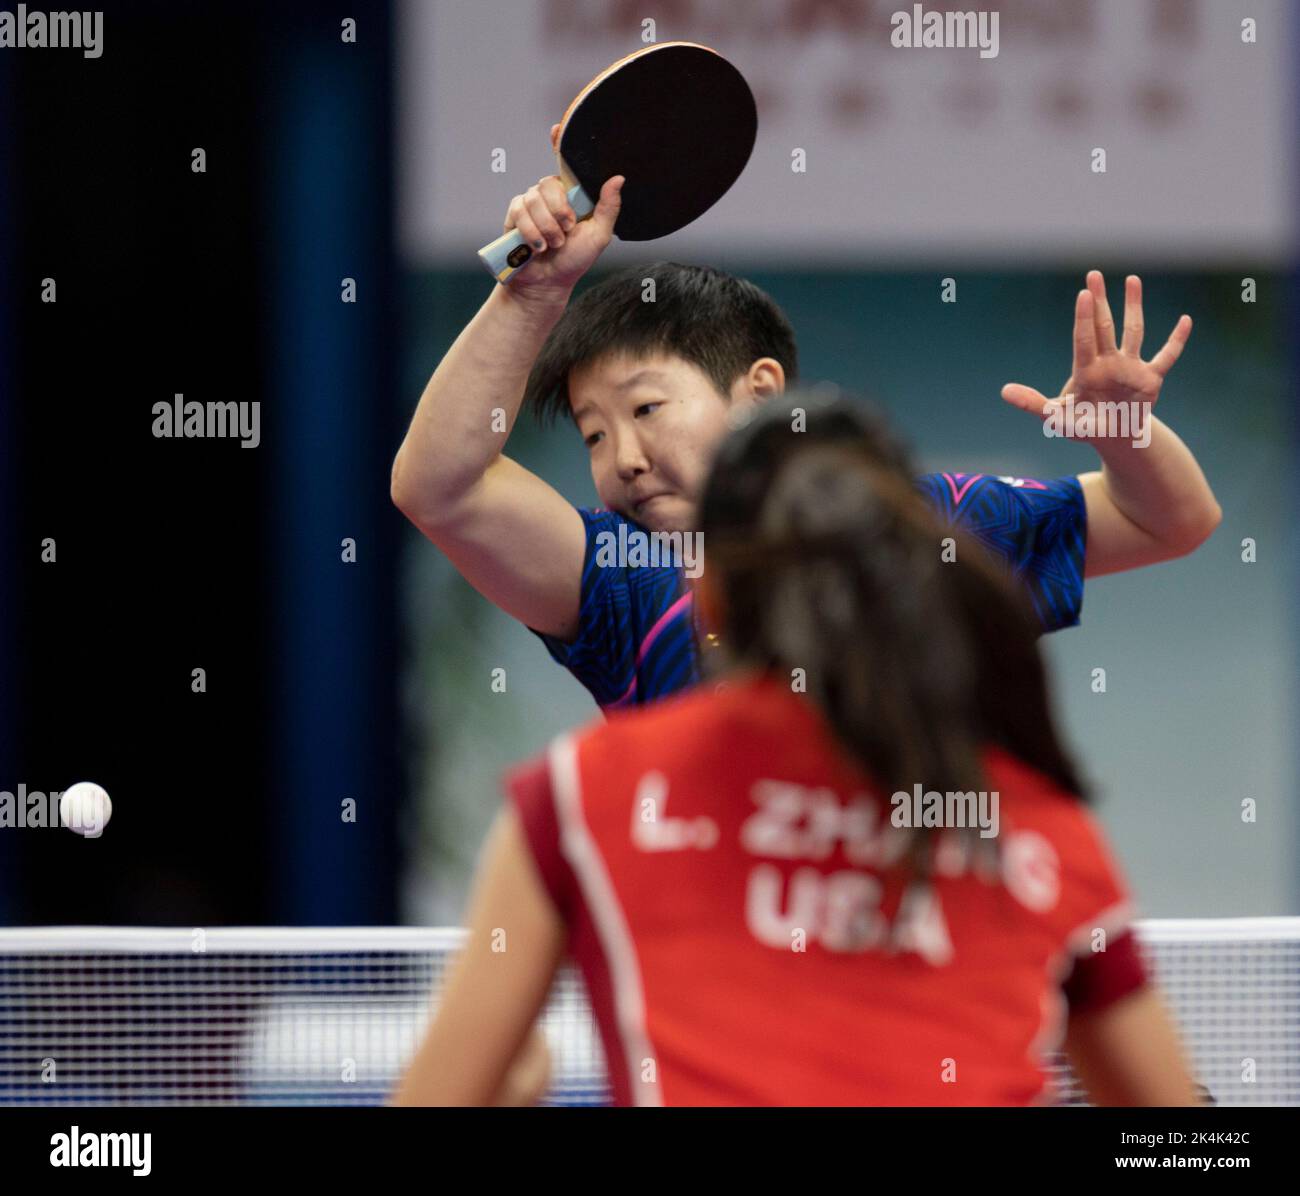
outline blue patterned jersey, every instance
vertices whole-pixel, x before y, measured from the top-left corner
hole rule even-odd
[[[650,702],[696,684],[700,676],[691,595],[681,569],[671,564],[625,566],[605,564],[596,545],[619,539],[620,523],[642,532],[639,526],[605,509],[579,508],[587,534],[578,634],[571,644],[536,631],[556,661],[570,670],[605,710]],[[977,538],[997,558],[1005,561],[1027,590],[1043,629],[1050,631],[1077,624],[1082,602],[1086,524],[1085,501],[1076,476],[1047,481],[976,474],[940,473],[919,477],[917,486],[944,521]]]

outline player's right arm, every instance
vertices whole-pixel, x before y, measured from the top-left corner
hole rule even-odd
[[[1060,888],[1054,915],[1056,928],[1073,963],[1062,979],[1062,993],[1068,1008],[1064,1051],[1076,1078],[1093,1104],[1101,1106],[1184,1107],[1200,1104],[1183,1044],[1145,959],[1131,916],[1131,893],[1098,821],[1089,811],[1057,785],[1013,757],[995,753],[990,756],[990,773],[1002,793],[1017,791],[1030,798],[1017,808],[1017,820],[1045,837],[1058,852]]]
[[[1075,1074],[1094,1106],[1188,1107],[1201,1104],[1176,1031],[1156,987],[1148,984],[1097,1011],[1070,1017],[1065,1051]]]
[[[577,223],[558,177],[551,176],[512,200],[503,228],[517,228],[540,251],[507,285],[499,285],[453,344],[426,386],[393,465],[390,493],[395,504],[449,559],[480,593],[531,628],[567,640],[576,636],[586,541],[581,515],[554,489],[501,451],[519,413],[529,373],[545,339],[562,314],[574,286],[608,244],[618,212],[622,177],[607,180],[591,219]]]

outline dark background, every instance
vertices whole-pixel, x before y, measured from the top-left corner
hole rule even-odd
[[[115,800],[112,829],[96,842],[56,829],[0,829],[0,923],[390,923],[396,920],[398,792],[395,742],[393,557],[398,526],[383,485],[399,435],[391,399],[397,332],[392,280],[389,10],[386,4],[198,4],[169,2],[105,5],[103,57],[87,61],[77,49],[0,52],[0,790],[64,790],[79,779],[100,782]],[[154,438],[152,405],[179,392],[189,401],[260,401],[262,443]],[[361,22],[357,45],[339,40],[344,16]],[[356,279],[359,302],[340,302],[343,278]],[[357,564],[341,563],[343,538],[356,538]],[[193,148],[207,150],[207,173],[191,173]],[[40,302],[43,278],[57,281],[57,303]],[[40,563],[44,538],[57,541],[57,563]],[[192,669],[206,669],[207,693],[191,692]],[[345,798],[357,801],[355,824],[339,817]]]

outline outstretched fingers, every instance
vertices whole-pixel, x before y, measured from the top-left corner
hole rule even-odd
[[[1086,285],[1093,297],[1094,305],[1098,352],[1103,354],[1117,350],[1115,324],[1106,294],[1104,278],[1099,270],[1091,270],[1086,276]]]
[[[1079,292],[1076,299],[1073,372],[1075,377],[1097,357],[1097,345],[1095,321],[1095,303],[1092,293],[1086,289]]]
[[[1130,274],[1126,279],[1126,292],[1122,352],[1128,355],[1139,357],[1144,335],[1144,319],[1142,305],[1142,291],[1140,277]]]
[[[1020,384],[1011,383],[1006,385],[1002,388],[1001,395],[1005,401],[1021,410],[1042,416],[1048,408],[1049,400],[1040,392],[1033,388]]]
[[[1166,343],[1153,359],[1150,364],[1163,378],[1178,360],[1190,336],[1192,321],[1190,316],[1184,314],[1179,319]]]

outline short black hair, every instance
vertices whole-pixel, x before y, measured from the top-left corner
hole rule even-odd
[[[709,267],[660,262],[615,272],[573,300],[546,340],[530,374],[523,401],[544,424],[571,412],[568,386],[570,371],[614,352],[642,356],[657,352],[673,354],[691,363],[707,375],[721,394],[759,358],[770,357],[782,364],[788,383],[797,377],[797,352],[793,328],[775,301],[755,284]],[[653,301],[645,299],[647,282],[654,282]]]

